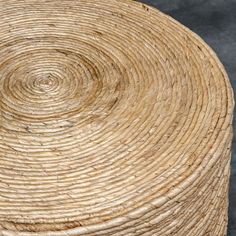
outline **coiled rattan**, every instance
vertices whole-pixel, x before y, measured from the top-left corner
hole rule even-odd
[[[154,9],[140,3],[123,0],[0,0],[0,236],[76,236],[80,235],[125,236],[139,235],[176,236],[225,236],[227,223],[228,189],[232,127],[233,98],[231,86],[223,67],[212,50],[195,34],[171,18]]]

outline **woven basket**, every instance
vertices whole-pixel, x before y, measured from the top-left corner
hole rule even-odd
[[[225,71],[215,54],[199,37],[173,19],[150,7],[136,2],[124,0],[0,0],[0,236],[117,236],[154,236],[221,236],[226,235],[228,199],[228,185],[230,170],[230,153],[232,134],[233,93]]]

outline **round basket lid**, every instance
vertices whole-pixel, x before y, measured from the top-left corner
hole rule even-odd
[[[208,231],[220,236],[225,229],[227,202],[226,196],[229,168],[233,104],[232,90],[225,71],[213,51],[195,34],[171,18],[156,10],[140,3],[123,0],[48,0],[36,1],[0,0],[0,235],[38,236],[99,235],[205,235]],[[222,227],[215,227],[221,223]]]

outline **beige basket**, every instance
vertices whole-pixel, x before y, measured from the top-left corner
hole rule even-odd
[[[126,0],[0,0],[0,236],[79,236],[83,235],[166,236],[221,236],[226,235],[228,199],[228,186],[230,167],[230,152],[232,136],[233,93],[227,76],[223,67],[212,50],[195,34],[171,18],[154,9],[142,4]]]

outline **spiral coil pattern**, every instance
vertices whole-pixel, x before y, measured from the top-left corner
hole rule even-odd
[[[24,236],[133,235],[224,236],[227,227],[228,186],[232,130],[233,96],[230,84],[223,67],[212,50],[195,34],[171,18],[148,6],[127,0],[26,0],[0,0],[0,184],[0,236]]]

